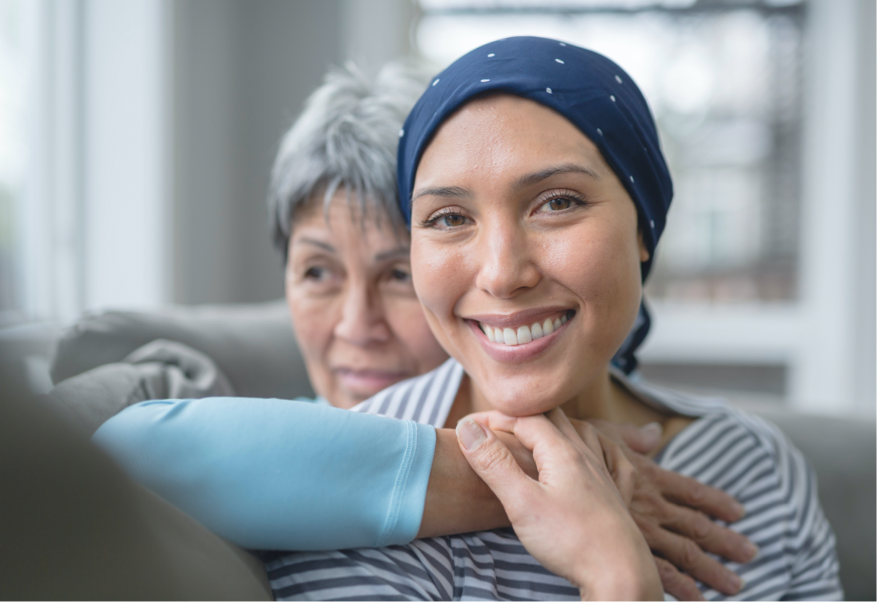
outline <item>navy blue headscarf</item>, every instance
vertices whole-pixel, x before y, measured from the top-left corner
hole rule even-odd
[[[411,216],[411,195],[420,158],[440,125],[465,103],[488,92],[503,92],[529,99],[552,109],[566,118],[596,145],[627,191],[637,208],[639,227],[651,259],[642,263],[642,279],[647,278],[658,240],[663,230],[673,192],[671,178],[661,150],[655,124],[645,99],[633,80],[614,62],[595,52],[554,40],[534,37],[513,37],[489,43],[463,56],[434,78],[409,115],[401,131],[397,165],[400,207],[409,227]],[[635,351],[648,333],[651,321],[643,303],[634,327],[613,360],[618,367],[630,374],[636,367]]]

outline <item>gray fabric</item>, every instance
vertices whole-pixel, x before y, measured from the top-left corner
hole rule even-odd
[[[840,577],[846,598],[850,600],[877,600],[877,570],[877,553],[875,549],[877,490],[877,433],[873,418],[859,420],[843,419],[789,412],[760,410],[756,413],[776,424],[809,460],[817,475],[820,500],[825,514],[835,533],[837,540],[836,548],[840,564]]]
[[[119,362],[106,364],[69,378],[59,383],[48,395],[89,437],[107,420],[126,407],[146,400],[196,398],[219,396],[234,396],[235,392],[228,380],[209,357],[183,344],[158,338],[133,352]]]
[[[215,306],[173,307],[153,312],[109,311],[85,316],[62,336],[57,347],[51,372],[55,384],[100,366],[118,362],[139,348],[157,339],[164,339],[181,343],[208,356],[226,377],[237,395],[249,397],[270,397],[291,398],[314,395],[292,332],[288,311],[283,301],[261,304]]]
[[[24,383],[15,383],[14,366],[0,365],[0,473],[3,477],[0,498],[0,599],[241,599],[272,600],[263,565],[250,554],[216,536],[188,516],[128,479],[119,468],[83,436],[46,408],[41,399],[22,394]]]

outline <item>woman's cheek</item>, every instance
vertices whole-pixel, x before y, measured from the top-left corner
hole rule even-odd
[[[312,299],[297,287],[291,285],[287,290],[287,302],[297,343],[305,359],[309,365],[309,370],[316,368],[315,363],[320,363],[331,337],[331,332],[335,322],[331,319],[331,315],[334,310],[334,304],[324,299]]]
[[[449,249],[444,244],[438,244],[425,237],[412,237],[412,274],[415,291],[427,314],[442,316],[448,314],[448,309],[453,307],[453,291],[458,285],[458,275],[454,268],[459,266],[462,260],[459,254]]]

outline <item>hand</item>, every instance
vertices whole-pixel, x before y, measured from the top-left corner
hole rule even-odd
[[[512,418],[493,412],[469,416],[458,423],[457,434],[461,449],[475,472],[485,481],[502,503],[519,539],[531,554],[549,570],[568,579],[579,587],[583,599],[663,599],[658,573],[645,541],[626,509],[604,460],[604,453],[595,429],[588,427],[582,437],[558,408],[546,415]],[[499,428],[511,432],[531,451],[538,470],[538,480],[526,476],[508,449],[490,428]],[[617,457],[614,470],[619,481],[626,482],[632,474],[632,466],[622,457]]]
[[[734,595],[743,587],[739,577],[709,556],[707,552],[741,563],[750,561],[757,553],[757,548],[743,536],[713,522],[708,516],[729,522],[739,521],[744,512],[742,506],[726,493],[670,471],[665,471],[643,454],[650,452],[660,440],[660,428],[638,429],[629,425],[615,425],[602,421],[590,421],[598,431],[603,448],[614,454],[622,453],[634,468],[631,497],[626,499],[628,509],[654,554],[664,590],[680,600],[703,600],[695,579],[727,595]],[[580,434],[589,423],[571,420]],[[614,449],[605,439],[613,440],[619,449]]]

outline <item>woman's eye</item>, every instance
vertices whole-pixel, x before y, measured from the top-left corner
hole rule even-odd
[[[461,215],[457,214],[449,214],[447,215],[441,216],[436,220],[437,225],[447,228],[452,228],[459,227],[465,225],[467,218]]]
[[[321,281],[327,279],[329,275],[328,270],[322,267],[318,267],[314,266],[307,269],[304,274],[304,279],[310,280]]]
[[[420,223],[421,227],[442,230],[454,229],[465,225],[471,221],[469,218],[459,212],[458,208],[446,208],[435,213],[430,217]]]
[[[390,271],[390,276],[392,280],[406,283],[411,280],[411,274],[401,269],[394,269]]]
[[[561,212],[578,206],[582,206],[586,204],[584,199],[577,198],[573,195],[569,194],[564,194],[561,196],[557,196],[542,203],[537,209],[537,213]]]

